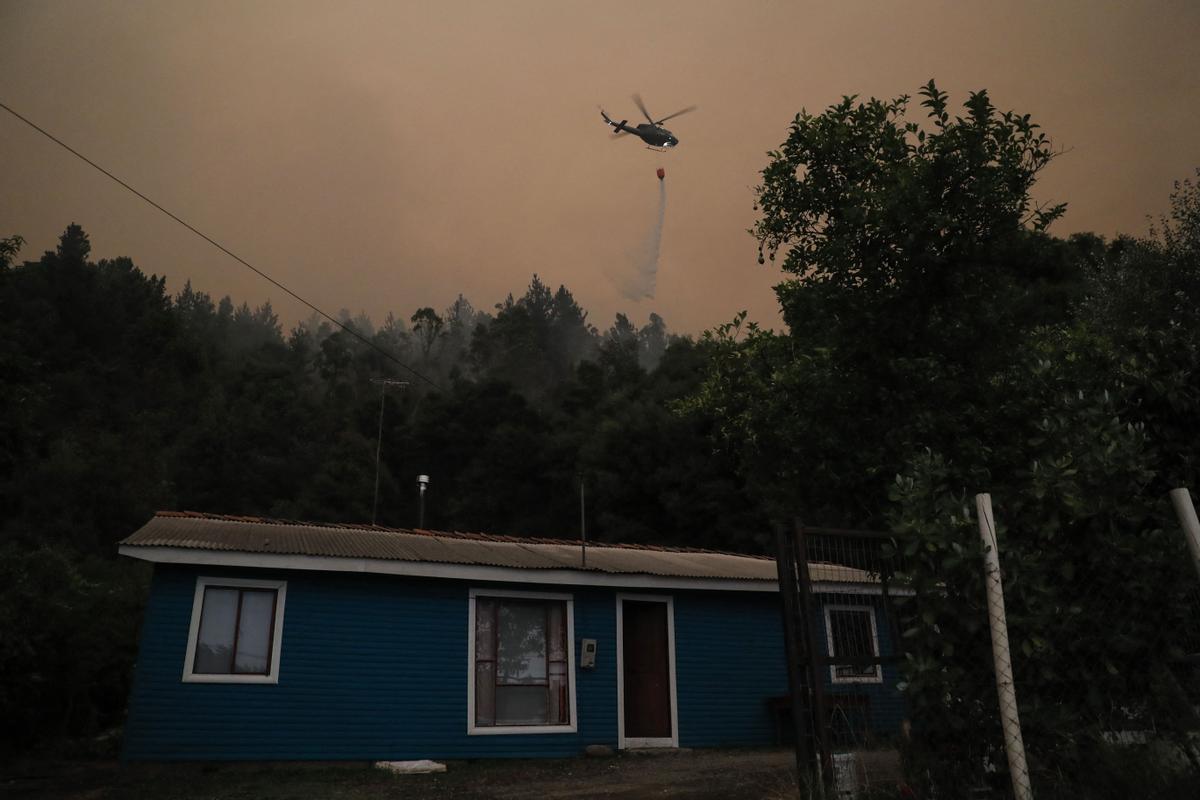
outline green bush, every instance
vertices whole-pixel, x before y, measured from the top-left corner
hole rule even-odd
[[[121,722],[128,694],[142,610],[150,571],[140,564],[81,556],[68,548],[44,546],[32,550],[10,543],[0,549],[0,718],[5,719],[0,747],[11,751],[25,749],[45,741],[94,736]]]

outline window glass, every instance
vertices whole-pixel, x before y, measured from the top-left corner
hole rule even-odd
[[[504,602],[499,605],[497,620],[498,660],[497,683],[501,685],[522,684],[544,684],[547,676],[546,609],[542,603],[518,603]]]
[[[241,674],[265,674],[269,672],[270,653],[272,642],[272,622],[275,604],[275,591],[242,591],[241,613],[239,619],[236,655],[233,672]]]
[[[496,725],[519,725],[546,724],[550,721],[548,715],[548,692],[544,686],[496,686]]]
[[[833,657],[873,658],[878,656],[871,609],[842,609],[832,608],[827,611]],[[834,667],[835,678],[873,678],[879,675],[877,664],[857,664],[853,665],[841,664]]]
[[[244,589],[229,587],[207,586],[204,591],[192,674],[223,674],[266,675],[270,673],[277,591],[273,589]]]
[[[209,587],[205,589],[193,671],[197,673],[227,673],[231,671],[234,649],[238,599],[238,590]]]
[[[566,602],[478,597],[475,601],[474,653],[475,657],[475,702],[474,717],[476,726],[569,725],[569,688]]]

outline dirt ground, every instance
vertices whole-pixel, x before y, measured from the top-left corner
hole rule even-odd
[[[498,800],[556,800],[568,798],[622,800],[645,798],[696,798],[700,800],[779,800],[796,797],[794,755],[789,749],[764,750],[708,750],[657,755],[623,754],[610,757],[545,760],[486,760],[449,763],[445,774],[396,776],[362,763],[178,764],[122,764],[115,762],[32,762],[7,766],[0,773],[0,795],[10,800],[119,800],[126,798],[156,798],[162,800],[359,800],[387,798],[422,800],[494,798]]]

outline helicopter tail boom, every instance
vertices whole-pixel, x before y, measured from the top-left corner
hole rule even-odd
[[[619,123],[613,121],[601,107],[600,112],[605,123],[614,128],[616,135],[624,134],[633,132],[630,128],[626,127],[627,120],[624,119]]]

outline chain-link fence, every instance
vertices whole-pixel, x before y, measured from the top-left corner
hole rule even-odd
[[[782,583],[785,614],[791,620],[789,650],[795,649],[793,707],[798,708],[796,731],[800,768],[811,784],[823,784],[826,790],[895,791],[904,778],[897,743],[907,737],[909,715],[900,688],[902,683],[899,602],[913,593],[900,576],[904,555],[889,546],[893,537],[877,532],[798,528],[779,532],[780,561],[790,577]]]
[[[796,527],[779,533],[780,568],[789,645],[799,763],[812,796],[946,798],[1200,798],[1200,579],[1179,527],[1150,519],[1126,529],[1065,533],[1061,539],[1015,535],[1005,525],[1004,510],[982,503],[947,523],[945,536]]]

